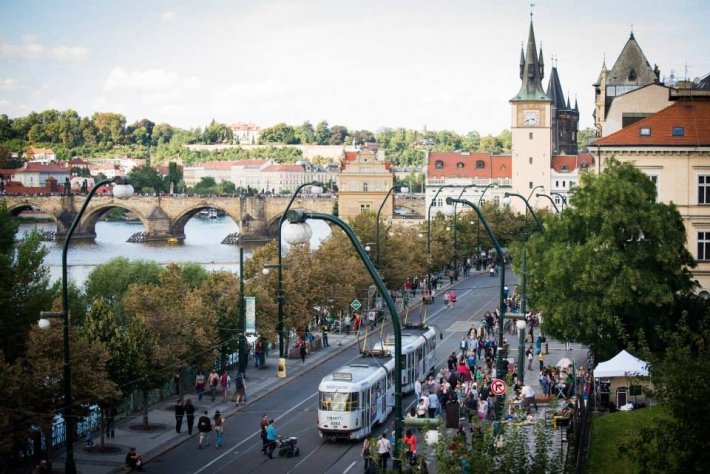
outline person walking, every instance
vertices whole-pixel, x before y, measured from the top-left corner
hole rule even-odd
[[[527,370],[532,370],[532,366],[534,350],[532,345],[530,345],[526,352],[527,366]]]
[[[219,383],[219,376],[217,373],[215,368],[213,368],[207,379],[208,388],[211,394],[213,404],[215,400],[217,387]]]
[[[321,329],[322,336],[323,342],[323,346],[325,347],[329,347],[328,337],[329,329],[330,329],[327,320],[322,324]]]
[[[210,446],[210,434],[212,430],[212,424],[210,419],[208,416],[208,412],[209,411],[205,410],[198,420],[198,428],[199,436],[198,449],[202,449],[202,444],[206,439],[206,446]]]
[[[222,438],[224,431],[224,418],[221,414],[219,410],[217,410],[213,418],[213,428],[216,434],[216,442],[215,449],[220,448],[222,443]]]
[[[448,310],[450,303],[450,294],[448,290],[446,290],[443,296],[445,306]]]
[[[191,399],[187,398],[185,404],[184,409],[186,417],[187,426],[188,434],[191,435],[193,430],[195,414],[195,408],[192,403]]]
[[[270,419],[266,431],[267,445],[266,449],[266,453],[269,458],[274,459],[272,454],[276,447],[277,433],[276,435],[275,421],[272,419]]]
[[[199,370],[196,377],[195,384],[195,390],[198,397],[198,401],[201,401],[203,394],[205,390],[206,378],[202,370]]]
[[[246,381],[244,373],[238,373],[235,379],[235,395],[234,395],[237,407],[241,402],[242,406],[246,401]]]
[[[182,400],[178,400],[175,406],[176,431],[178,433],[182,432],[181,431],[182,424],[185,413],[185,408],[183,404]]]
[[[374,472],[374,468],[373,463],[371,449],[372,451],[371,444],[371,438],[366,437],[364,441],[361,455],[364,460],[364,473]]]
[[[542,350],[541,350],[538,356],[539,362],[539,370],[542,372],[544,368],[544,354]]]
[[[305,341],[302,341],[302,343],[300,346],[299,350],[299,354],[301,358],[303,363],[305,363],[307,352],[306,345]]]
[[[388,460],[390,456],[391,446],[391,442],[387,437],[387,433],[386,431],[382,433],[381,438],[377,442],[377,449],[379,457],[379,464],[384,473],[387,469]]]
[[[456,293],[452,290],[449,295],[450,302],[449,304],[449,308],[452,309],[456,309],[456,305],[457,297]]]
[[[267,438],[268,416],[264,413],[260,422],[260,434],[262,442],[262,446],[261,453],[263,454],[267,454],[267,450],[268,442]]]
[[[413,465],[415,460],[416,452],[417,438],[413,433],[411,429],[407,429],[403,438],[402,439],[405,446],[407,446],[406,452],[407,460],[410,465]]]
[[[220,384],[222,393],[223,403],[226,403],[228,400],[229,385],[231,381],[231,379],[227,372],[227,370],[223,370],[223,372],[220,378]]]

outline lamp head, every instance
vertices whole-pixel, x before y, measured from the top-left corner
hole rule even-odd
[[[263,268],[262,270],[262,274],[264,275],[268,275],[270,273],[270,269],[268,268]]]
[[[39,319],[38,324],[39,328],[44,329],[46,329],[50,327],[51,325],[51,323],[49,319],[41,318],[43,319]]]
[[[315,184],[311,184],[311,194],[322,194],[323,192],[323,186],[319,183]]]
[[[519,330],[524,330],[526,327],[526,322],[523,320],[517,320],[516,324],[516,328]]]
[[[288,244],[293,245],[305,244],[309,241],[312,235],[312,230],[306,222],[297,222],[289,221],[291,222],[282,229],[282,237]]]
[[[511,200],[510,196],[508,192],[507,191],[504,195],[503,203],[506,205],[510,204]]]
[[[118,176],[113,179],[115,184],[112,188],[112,193],[115,198],[122,199],[126,199],[132,197],[134,193],[134,189],[130,182],[130,176]]]
[[[399,189],[400,192],[403,193],[407,193],[409,192],[409,188],[406,186],[401,186]]]

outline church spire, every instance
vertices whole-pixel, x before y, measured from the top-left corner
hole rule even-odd
[[[546,95],[542,85],[542,79],[544,76],[544,62],[538,54],[532,21],[529,30],[529,34],[524,62],[521,72],[522,78],[522,82],[520,90],[511,101],[550,101],[549,97]],[[524,59],[521,54],[521,61]]]

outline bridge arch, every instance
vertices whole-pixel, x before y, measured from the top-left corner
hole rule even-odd
[[[43,205],[39,202],[34,202],[27,200],[29,201],[18,203],[7,203],[7,208],[10,213],[13,217],[18,217],[22,212],[36,208],[42,210],[56,222],[58,221],[57,214],[56,216],[52,209]]]
[[[147,232],[150,228],[148,219],[135,209],[130,206],[128,202],[120,201],[115,201],[93,207],[87,210],[76,230],[75,235],[80,238],[96,238],[96,224],[105,213],[114,208],[120,208],[129,211],[139,219]]]
[[[276,238],[278,235],[278,225],[280,218],[285,214],[282,212],[272,217],[267,221],[266,232],[268,237]],[[322,212],[319,210],[314,210],[302,207],[293,207],[290,209],[299,209],[303,210],[307,212]]]
[[[174,237],[183,240],[186,238],[185,231],[185,226],[189,220],[198,215],[202,210],[215,209],[223,212],[233,220],[237,227],[238,232],[241,232],[242,224],[241,226],[240,216],[234,216],[230,211],[230,210],[213,203],[199,203],[201,204],[194,205],[186,209],[175,218],[170,228],[170,234]]]

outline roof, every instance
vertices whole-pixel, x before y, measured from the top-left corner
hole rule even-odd
[[[643,85],[658,82],[658,77],[656,73],[649,63],[643,52],[635,39],[633,32],[622,50],[614,65],[608,73],[606,81],[607,85],[615,86],[618,85]]]
[[[548,85],[547,94],[552,100],[553,104],[558,110],[567,108],[564,95],[558,73],[557,68],[553,66],[552,68],[551,75]]]
[[[54,164],[45,164],[32,162],[28,162],[25,167],[14,172],[17,173],[29,172],[50,173],[64,173],[68,174],[71,172],[68,168]]]
[[[450,152],[432,152],[429,156],[428,171],[427,175],[429,179],[446,178],[450,178],[454,177],[461,178],[481,178],[486,179],[499,176],[494,175],[500,172],[500,166],[493,166],[493,156],[501,156],[488,153]],[[507,172],[499,177],[510,177],[510,164],[506,166]],[[479,168],[477,165],[479,161],[483,161],[483,167]],[[437,169],[437,161],[441,161],[442,167]]]
[[[270,165],[262,169],[262,172],[281,172],[285,171],[300,172],[304,172],[305,168],[301,165]]]
[[[582,164],[586,162],[587,169],[591,170],[594,163],[594,157],[588,153],[584,153],[577,155],[556,155],[551,158],[551,168],[557,172],[562,172],[564,171],[571,172],[582,168]]]
[[[522,82],[520,90],[511,100],[511,102],[522,101],[549,101],[550,99],[546,94],[542,85],[542,80],[544,76],[544,62],[541,49],[539,56],[536,47],[533,25],[531,20],[529,31],[529,35],[526,54],[521,53],[520,75]]]
[[[710,146],[710,100],[680,100],[653,115],[626,127],[606,137],[596,140],[592,145],[597,146]],[[673,135],[673,128],[682,127],[682,135]],[[649,134],[641,135],[641,128],[649,129]]]
[[[91,163],[80,158],[76,158],[76,157],[72,159],[67,163],[71,166],[74,165],[90,165]]]
[[[28,154],[52,154],[56,153],[54,151],[50,149],[40,148],[34,148],[30,147],[27,151]]]
[[[228,126],[232,130],[248,130],[259,131],[260,127],[253,123],[236,122]]]
[[[594,370],[594,374],[595,378],[617,377],[626,376],[648,376],[648,363],[638,358],[623,350],[613,358],[607,361],[599,363]]]

